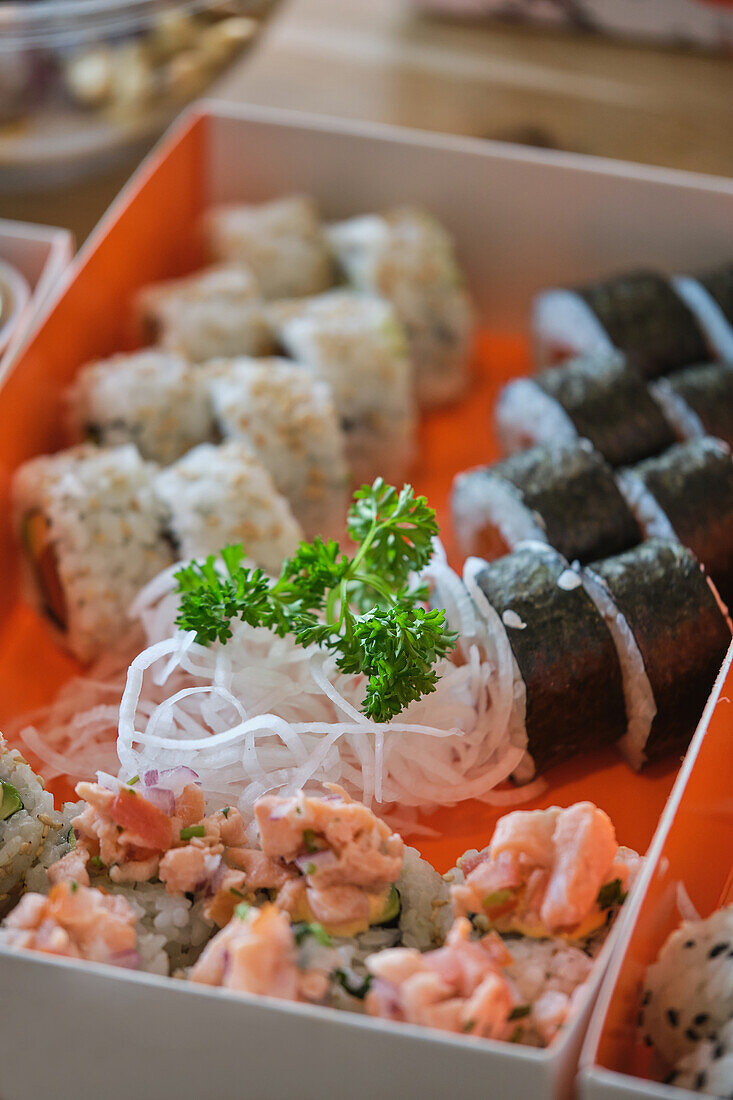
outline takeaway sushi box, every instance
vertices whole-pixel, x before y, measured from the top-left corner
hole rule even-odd
[[[2,772],[0,974],[18,995],[0,1042],[3,1096],[146,1092],[152,1066],[171,1094],[225,1096],[244,1078],[254,1096],[330,1096],[347,1081],[353,1095],[465,1096],[571,1096],[585,1031],[609,1062],[609,986],[634,951],[634,985],[623,979],[624,1042],[635,1043],[638,1012],[647,1011],[639,1072],[661,1096],[717,1082],[728,1047],[701,1022],[694,1051],[668,1043],[668,955],[645,975],[680,920],[726,921],[725,845],[709,863],[711,885],[689,878],[690,859],[711,843],[707,823],[690,847],[683,807],[692,792],[711,782],[714,829],[730,826],[723,668],[732,637],[726,606],[733,597],[733,237],[733,185],[726,181],[456,138],[205,104],[184,114],[113,204],[6,374],[0,391],[3,591],[0,601]],[[665,927],[639,937],[665,875]],[[29,1064],[18,1037],[43,1029],[48,1055]],[[583,1087],[595,1087],[594,1048],[585,1047]],[[695,935],[711,951],[720,939],[717,924]],[[340,539],[345,557],[335,558],[319,535]],[[698,1017],[726,1010],[690,999]],[[419,570],[426,588],[414,593],[408,575]]]
[[[63,229],[5,220],[0,221],[0,368],[9,362],[14,350],[19,346],[31,322],[55,287],[73,255],[73,241],[71,235]]]

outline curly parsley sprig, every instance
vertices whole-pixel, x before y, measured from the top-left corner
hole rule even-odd
[[[292,633],[300,646],[317,645],[337,654],[337,667],[346,674],[363,674],[369,679],[362,712],[378,722],[387,721],[416,699],[434,691],[437,680],[436,663],[454,649],[458,635],[447,629],[444,610],[425,610],[426,587],[411,580],[428,563],[437,526],[434,510],[406,484],[400,491],[380,479],[356,492],[346,525],[358,548],[352,558],[341,552],[338,542],[319,539],[301,543],[294,556],[283,563],[280,575],[274,582],[261,569],[244,566],[245,550],[240,544],[222,549],[223,571],[212,555],[203,563],[193,562],[175,574],[181,601],[176,625],[195,632],[200,644],[226,643],[232,635],[232,621],[238,619],[253,626],[265,627],[281,637]]]

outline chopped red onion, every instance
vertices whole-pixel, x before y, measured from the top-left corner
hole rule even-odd
[[[126,950],[114,953],[111,957],[111,961],[114,965],[125,968],[135,969],[139,967],[141,961],[141,957],[139,953],[136,949],[131,948]]]
[[[315,873],[333,865],[338,862],[337,857],[333,851],[329,849],[326,849],[315,852],[305,854],[299,857],[294,861],[299,870],[304,874],[308,874],[306,868],[310,865],[314,865],[317,871],[309,873]]]

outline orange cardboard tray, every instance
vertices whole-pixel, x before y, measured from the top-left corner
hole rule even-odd
[[[59,411],[62,392],[85,361],[136,345],[129,309],[133,293],[147,282],[192,271],[202,258],[194,227],[207,204],[235,199],[258,201],[301,189],[320,198],[326,217],[335,218],[403,202],[425,203],[452,229],[480,308],[483,328],[476,341],[474,385],[461,404],[424,417],[413,483],[435,504],[450,553],[448,494],[455,472],[498,456],[489,413],[501,383],[531,367],[524,333],[529,299],[542,286],[585,279],[646,262],[674,272],[724,260],[733,247],[721,227],[733,224],[733,182],[384,127],[341,123],[279,112],[204,104],[186,113],[131,180],[73,264],[66,285],[0,385],[0,657],[0,727],[50,698],[78,667],[57,649],[43,621],[18,598],[18,551],[12,538],[8,502],[12,473],[22,461],[62,445]],[[348,1056],[366,1075],[349,1078],[353,1097],[371,1097],[375,1089],[406,1097],[445,1095],[459,1070],[463,1097],[493,1096],[567,1096],[600,969],[571,1028],[545,1052],[463,1039],[310,1010],[226,997],[218,989],[193,992],[146,974],[119,975],[101,967],[80,968],[44,958],[22,959],[0,949],[2,981],[23,985],[15,1016],[27,1035],[40,1013],[54,1033],[47,1064],[33,1064],[32,1086],[45,1089],[52,1079],[60,1097],[102,1087],[115,1097],[150,1085],[145,1064],[128,1057],[123,1082],[112,1087],[116,1054],[108,1041],[144,1047],[177,1095],[229,1096],[237,1080],[249,1080],[257,1096],[326,1096],[343,1080]],[[554,768],[545,795],[529,807],[592,799],[615,821],[620,843],[647,850],[680,766],[674,758],[636,776],[612,749]],[[415,841],[427,858],[443,871],[466,849],[487,843],[499,812],[475,801],[427,817],[437,836]],[[0,1035],[0,1058],[8,1100],[19,1092],[28,1072],[12,1033]],[[75,997],[74,1027],[49,1023],[53,997]],[[290,1069],[277,1054],[284,1036],[297,1045],[300,1073]],[[196,1013],[196,1045],[182,1039],[189,1012]],[[246,1048],[251,1059],[246,1077],[237,1077],[237,1057]],[[218,1066],[214,1077],[202,1075],[208,1065]],[[327,1042],[327,1058],[312,1045]]]
[[[643,1042],[636,1025],[645,969],[654,961],[667,936],[681,923],[677,892],[682,889],[703,918],[721,906],[733,904],[733,767],[731,751],[733,735],[733,653],[731,649],[709,706],[709,723],[702,724],[689,750],[651,848],[644,877],[631,911],[626,914],[625,928],[603,984],[581,1056],[583,1096],[591,1100],[620,1100],[633,1095],[677,1100],[688,1093],[659,1083],[660,1067],[655,1055]]]

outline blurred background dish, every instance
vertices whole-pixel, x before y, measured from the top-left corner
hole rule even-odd
[[[36,3],[10,2],[0,2],[0,191],[47,187],[71,183],[106,170],[149,145],[188,101],[202,94],[212,81],[254,41],[270,4],[259,0],[125,0],[121,4],[103,0],[40,0]]]

